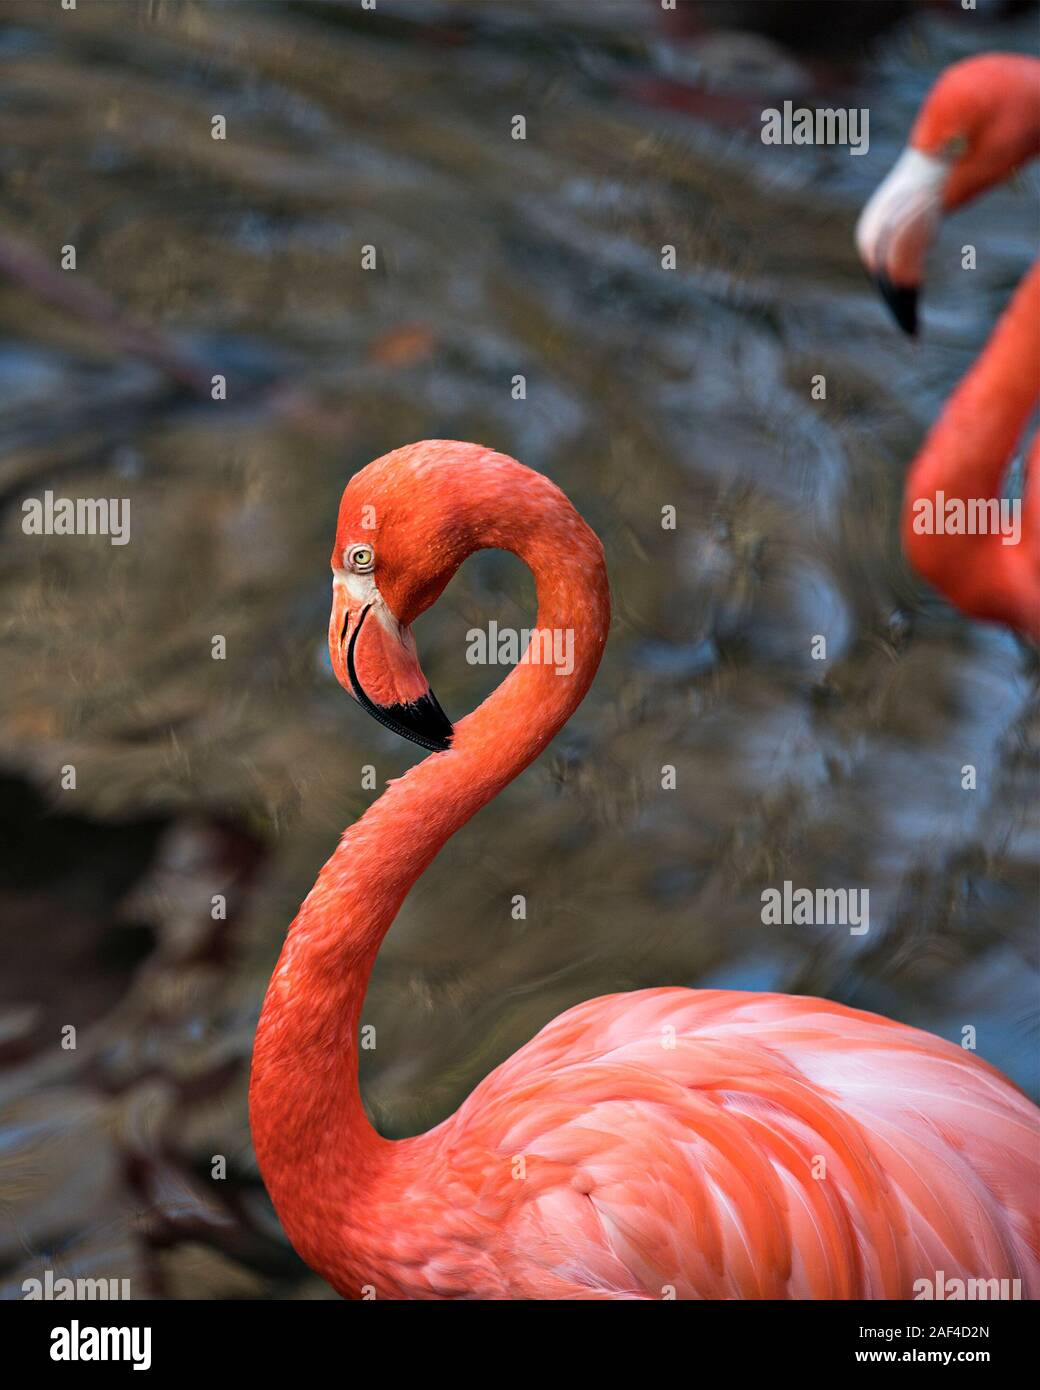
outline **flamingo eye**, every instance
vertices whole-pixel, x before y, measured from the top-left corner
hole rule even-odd
[[[355,572],[364,573],[370,572],[374,566],[374,550],[368,545],[357,545],[350,548],[346,556],[347,562]]]
[[[950,162],[956,161],[968,151],[970,141],[965,133],[960,133],[950,139],[941,149],[941,157]]]

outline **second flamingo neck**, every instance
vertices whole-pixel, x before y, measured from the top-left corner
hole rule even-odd
[[[1037,402],[1040,379],[1040,261],[1026,275],[982,352],[952,395],[909,472],[907,502],[943,491],[947,498],[975,499],[999,496],[1010,457]]]

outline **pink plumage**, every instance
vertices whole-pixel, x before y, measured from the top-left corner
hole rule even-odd
[[[656,989],[595,999],[566,1012],[482,1082],[454,1115],[427,1135],[398,1143],[389,1183],[407,1196],[399,1212],[410,1237],[389,1257],[378,1253],[384,1292],[401,1297],[564,1298],[914,1298],[917,1281],[960,1278],[1020,1279],[1023,1298],[1040,1293],[1037,1253],[1036,1112],[1000,1075],[966,1051],[919,1031],[818,999],[733,992]],[[421,1240],[413,1229],[414,1211],[425,1213]]]

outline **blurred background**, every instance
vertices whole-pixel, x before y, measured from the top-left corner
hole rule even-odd
[[[365,1010],[380,1044],[365,1056],[362,1087],[376,1125],[395,1137],[429,1128],[554,1014],[597,993],[663,984],[816,992],[953,1038],[974,1026],[980,1053],[1037,1093],[1037,661],[1011,634],[965,621],[911,580],[898,553],[897,514],[907,462],[1036,251],[1037,174],[1031,170],[945,225],[932,260],[920,343],[901,340],[856,261],[851,232],[859,207],[893,162],[927,87],[950,61],[991,48],[1036,51],[1033,4],[710,2],[637,0],[403,0],[267,3],[0,0],[0,1288],[12,1299],[30,1275],[130,1278],[134,1298],[332,1297],[288,1249],[259,1182],[247,1129],[246,1084],[256,1014],[286,928],[341,831],[378,793],[361,789],[365,763],[385,782],[421,756],[364,716],[334,683],[325,647],[335,509],[345,480],[372,457],[423,436],[476,439],[553,476],[605,540],[617,614],[601,672],[581,711],[542,759],[454,840],[413,892],[380,955]],[[470,561],[416,631],[424,666],[448,714],[459,718],[503,675],[464,661],[469,627],[529,624],[534,585],[513,557],[487,552]],[[761,925],[761,892],[782,883],[870,888],[871,932]],[[761,144],[761,111],[784,102],[869,108],[870,152]],[[22,501],[54,495],[130,499],[130,542],[22,534]],[[963,241],[980,248],[975,275],[959,272]],[[810,659],[814,633],[828,634],[828,660]],[[813,374],[826,374],[827,400],[809,398]],[[210,399],[212,374],[227,377],[227,400]],[[661,765],[677,767],[677,789],[661,791]],[[527,921],[511,919],[514,893],[527,895]],[[978,790],[960,789],[966,763],[978,767]],[[76,246],[76,272],[60,269],[62,246]],[[677,508],[677,530],[661,531],[662,506]]]

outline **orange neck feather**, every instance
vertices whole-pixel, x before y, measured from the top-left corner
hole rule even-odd
[[[917,534],[913,528],[916,503],[925,498],[932,504],[940,491],[947,501],[999,498],[1008,463],[1040,395],[1040,261],[1026,276],[992,333],[982,353],[951,396],[910,469],[904,498],[903,521],[904,547],[915,568],[961,608],[973,616],[1000,620],[1032,633],[1040,622],[1040,580],[1026,534],[1018,546],[1005,546],[998,534]]]

